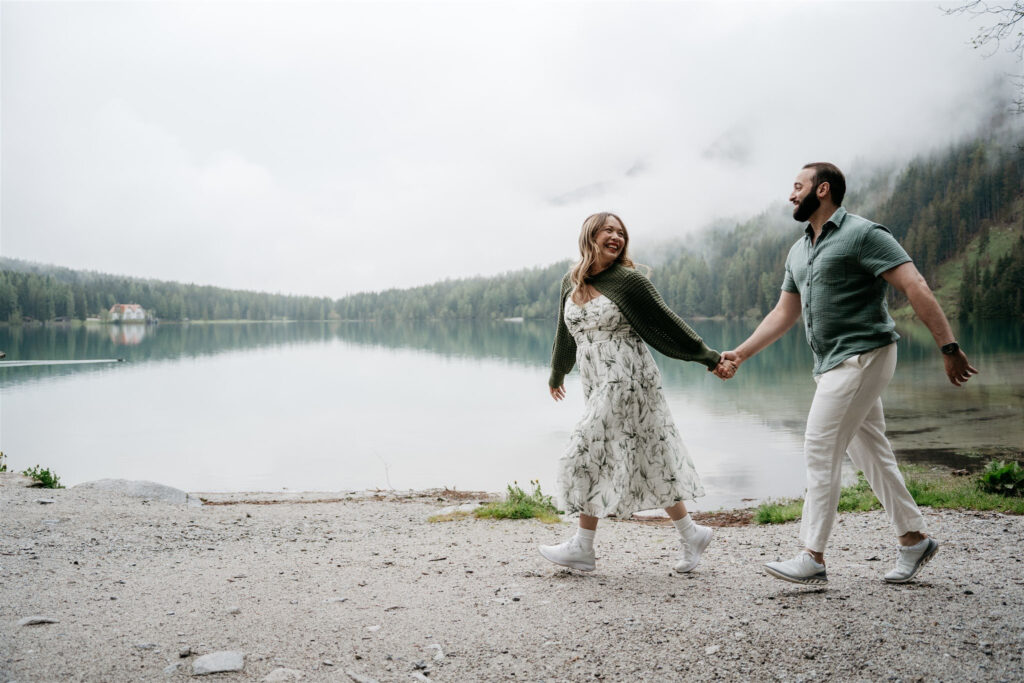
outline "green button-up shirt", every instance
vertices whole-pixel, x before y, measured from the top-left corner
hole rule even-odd
[[[783,291],[799,294],[807,340],[815,357],[814,374],[824,373],[851,357],[894,342],[899,338],[885,300],[888,285],[880,274],[912,259],[885,227],[871,222],[839,207],[825,224],[817,241],[812,243],[813,229],[808,223],[804,236],[793,245],[786,260]]]

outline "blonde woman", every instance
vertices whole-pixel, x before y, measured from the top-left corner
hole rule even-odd
[[[701,363],[724,380],[732,376],[736,367],[704,344],[700,337],[668,308],[649,280],[637,270],[628,255],[628,233],[622,219],[613,213],[597,213],[585,219],[579,239],[580,259],[562,281],[556,334],[552,354],[549,390],[555,401],[565,398],[564,377],[578,363],[586,405],[584,415],[573,431],[559,467],[559,495],[567,512],[580,514],[577,534],[562,544],[539,547],[542,556],[556,564],[584,571],[595,570],[594,538],[599,518],[610,516],[628,518],[634,511],[663,507],[680,533],[682,554],[674,567],[679,573],[694,570],[711,539],[712,529],[693,523],[683,502],[705,495],[699,477],[677,431],[662,391],[661,375],[644,341],[669,357]]]

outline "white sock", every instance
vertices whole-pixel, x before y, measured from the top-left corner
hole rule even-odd
[[[673,524],[678,531],[683,540],[685,541],[692,537],[695,532],[696,534],[696,525],[689,514],[688,514],[678,520],[673,520]]]
[[[905,550],[917,552],[923,552],[927,547],[928,538],[925,538],[920,542],[911,546],[900,546]]]
[[[577,530],[576,537],[583,549],[589,551],[593,549],[593,547],[596,530],[590,530],[579,527]]]

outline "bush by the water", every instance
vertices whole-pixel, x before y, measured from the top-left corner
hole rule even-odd
[[[1024,469],[1016,462],[992,461],[986,468],[979,477],[979,483],[983,491],[990,493],[1019,497],[1024,495]]]
[[[36,480],[36,486],[53,489],[64,488],[60,481],[59,476],[48,468],[41,468],[39,465],[23,470],[22,474]]]
[[[508,485],[506,500],[499,502],[486,504],[474,511],[475,516],[483,518],[496,518],[519,519],[536,518],[545,523],[554,523],[560,521],[559,512],[550,495],[543,494],[538,480],[531,480],[534,489],[529,493],[525,492],[515,481],[513,485]]]

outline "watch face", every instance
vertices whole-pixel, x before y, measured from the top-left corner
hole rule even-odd
[[[952,342],[941,347],[941,352],[946,355],[950,355],[954,354],[959,350],[959,346],[957,342]]]

